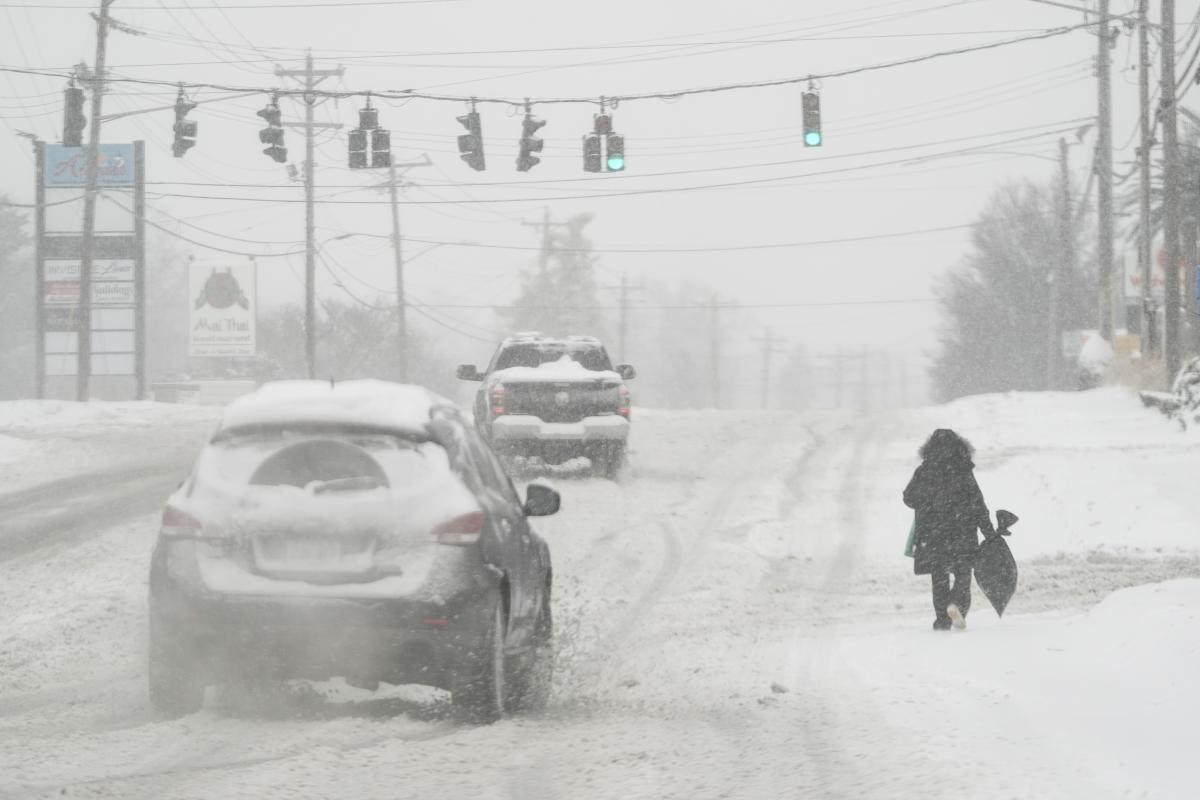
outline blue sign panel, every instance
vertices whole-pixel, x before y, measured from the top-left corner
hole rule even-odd
[[[82,187],[86,185],[86,160],[84,154],[86,148],[47,144],[45,148],[45,187]],[[135,169],[134,148],[132,144],[101,144],[99,148],[97,163],[97,182],[99,186],[135,186]]]

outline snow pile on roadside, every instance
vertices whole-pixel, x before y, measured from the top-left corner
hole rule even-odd
[[[1161,416],[1144,408],[1133,393],[1118,387],[1080,393],[1012,393],[964,398],[943,406],[912,412],[911,436],[906,454],[896,448],[888,453],[917,465],[915,450],[934,427],[951,427],[967,437],[976,448],[977,477],[991,509],[1008,508],[1022,517],[1011,542],[1020,557],[1106,551],[1151,556],[1196,551],[1200,543],[1196,535],[1195,476],[1200,474],[1200,441]],[[901,508],[892,518],[891,528],[903,528],[909,515]],[[902,487],[889,487],[894,508]]]
[[[14,437],[0,434],[0,464],[7,464],[18,461],[26,457],[33,447],[31,442]]]
[[[193,458],[200,443],[214,428],[222,411],[220,407],[146,402],[88,402],[22,400],[0,402],[0,493],[9,493],[54,480],[131,463],[158,463]]]
[[[966,634],[929,632],[915,637],[910,630],[865,630],[838,641],[839,662],[851,669],[847,679],[882,711],[894,733],[924,753],[955,752],[967,781],[1006,775],[1005,797],[1128,796],[1183,797],[1194,782],[1192,751],[1195,721],[1200,712],[1200,686],[1192,675],[1200,653],[1200,579],[1140,586],[1115,592],[1088,612],[1064,617],[1060,612],[997,620],[988,608],[977,610]],[[992,796],[985,784],[974,783],[981,796]],[[929,719],[946,720],[944,725],[929,725]]]
[[[76,436],[92,433],[161,426],[168,427],[179,422],[215,421],[220,418],[221,408],[186,404],[168,404],[144,401],[109,402],[95,401],[86,403],[51,400],[0,401],[0,433],[30,436],[65,434]]]

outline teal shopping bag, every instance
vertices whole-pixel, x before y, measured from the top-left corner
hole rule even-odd
[[[904,556],[913,557],[914,555],[915,531],[916,527],[915,516],[913,522],[911,525],[904,551]]]

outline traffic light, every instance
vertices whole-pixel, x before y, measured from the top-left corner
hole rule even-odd
[[[64,112],[63,143],[66,146],[78,147],[82,146],[82,133],[87,124],[87,119],[83,112],[84,100],[84,91],[72,83],[64,92],[65,105]]]
[[[533,135],[547,123],[543,120],[537,119],[527,112],[523,121],[523,133],[519,143],[519,153],[516,163],[518,171],[524,172],[537,165],[541,159],[532,154],[542,152],[544,144],[543,140]]]
[[[379,128],[378,110],[371,107],[369,95],[366,107],[359,110],[359,127],[351,130],[348,137],[348,146],[349,150],[348,165],[351,169],[358,169],[386,167],[391,166],[390,131]],[[370,146],[370,159],[368,159],[368,142]]]
[[[178,95],[174,109],[175,113],[173,153],[176,158],[182,157],[196,142],[198,125],[196,121],[187,120],[186,116],[197,104],[186,100],[181,89]]]
[[[457,117],[457,121],[467,129],[468,133],[458,136],[458,148],[462,158],[473,170],[480,171],[485,170],[485,159],[481,129],[480,115],[474,110],[465,115]]]
[[[378,128],[378,110],[370,106],[370,100],[368,96],[368,105],[359,111],[360,119],[358,129],[363,130],[372,130]]]
[[[381,129],[376,129],[371,131],[371,147],[372,151],[371,164],[372,168],[387,167],[391,165],[390,138],[390,131]]]
[[[367,131],[356,129],[350,131],[348,135],[349,152],[348,165],[350,169],[362,169],[367,167]]]
[[[612,133],[606,137],[607,146],[606,169],[610,172],[623,171],[625,167],[624,142],[623,135]]]
[[[802,94],[802,108],[803,140],[805,147],[817,147],[822,145],[821,121],[820,116],[820,98],[818,93],[814,91],[807,91]]]
[[[260,142],[269,145],[262,152],[277,162],[282,163],[287,161],[287,149],[284,145],[284,132],[281,121],[281,112],[277,103],[277,98],[272,97],[271,102],[256,114],[265,120],[268,126],[259,132]]]
[[[583,140],[584,167],[585,171],[592,172],[600,172],[602,169],[601,135],[594,133],[584,135]]]

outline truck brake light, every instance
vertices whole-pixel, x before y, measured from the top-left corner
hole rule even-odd
[[[631,411],[631,394],[629,388],[623,384],[618,387],[618,414],[629,419]]]
[[[505,406],[504,406],[506,391],[502,384],[497,384],[492,390],[491,396],[493,416],[500,416],[505,414]]]

